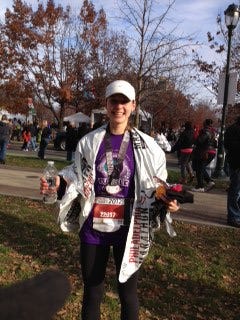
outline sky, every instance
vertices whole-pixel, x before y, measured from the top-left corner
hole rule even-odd
[[[234,2],[230,0],[175,0],[175,3],[172,9],[171,13],[171,17],[175,20],[180,23],[179,28],[188,34],[193,32],[197,34],[200,40],[201,39],[206,36],[206,32],[212,29],[215,24],[216,26],[216,18],[218,14],[224,15],[224,11],[228,6]],[[113,23],[113,18],[117,13],[117,0],[92,0],[92,1],[98,10],[101,6],[105,10],[111,23]],[[73,8],[78,8],[82,5],[82,0],[55,0],[55,3],[60,3],[64,6],[69,4]],[[12,0],[1,0],[0,9],[0,17],[2,17],[7,7],[11,9]],[[24,0],[24,2],[28,3],[33,5],[38,3],[38,0]],[[156,0],[160,4],[167,5],[170,0]],[[235,0],[235,4],[239,5],[240,0]]]
[[[202,43],[201,51],[201,55],[205,58],[209,60],[209,62],[215,59],[214,52],[210,50],[207,41],[207,32],[209,31],[213,33],[217,29],[216,19],[219,13],[224,18],[224,12],[230,4],[235,3],[236,5],[240,5],[240,0],[230,1],[232,0],[175,0],[175,3],[169,15],[174,22],[174,24],[178,24],[178,32],[181,34],[188,35],[193,34],[195,41]],[[107,15],[107,17],[111,27],[115,29],[120,28],[125,28],[116,23],[115,18],[118,14],[117,0],[92,0],[97,10],[103,7]],[[82,0],[55,0],[55,3],[61,3],[62,6],[70,5],[74,9],[81,8]],[[0,17],[2,21],[6,7],[11,8],[12,0],[1,0],[0,9]],[[169,0],[156,0],[159,4],[168,6]],[[33,5],[39,2],[36,0],[23,0],[27,3]],[[209,94],[202,87],[202,95]],[[210,95],[208,99],[212,99]]]

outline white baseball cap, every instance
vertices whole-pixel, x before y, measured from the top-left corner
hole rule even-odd
[[[128,82],[123,80],[116,80],[108,85],[106,89],[106,95],[105,93],[106,98],[107,98],[115,94],[122,94],[128,98],[130,101],[135,100],[135,90],[133,86]]]

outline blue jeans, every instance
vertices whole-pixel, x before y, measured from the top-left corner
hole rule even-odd
[[[207,184],[208,183],[212,180],[207,171],[207,167],[214,158],[215,156],[215,154],[209,154],[208,157],[209,158],[205,160],[205,159],[198,158],[194,159],[194,170],[196,171],[197,185],[196,187],[199,188],[203,188],[204,186],[204,182],[205,180]]]
[[[6,156],[7,146],[8,145],[8,141],[4,140],[5,139],[0,139],[0,161],[4,161]]]
[[[32,136],[30,142],[31,148],[32,146],[32,150],[35,150],[37,148],[36,137],[37,136]]]
[[[180,154],[180,158],[181,174],[181,178],[186,179],[187,177],[187,175],[188,173],[190,177],[194,176],[194,175],[191,163],[191,153],[185,153],[181,152]]]
[[[228,191],[227,203],[228,217],[228,221],[240,223],[240,169],[234,169],[230,168],[230,185]]]

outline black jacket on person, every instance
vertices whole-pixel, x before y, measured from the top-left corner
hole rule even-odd
[[[187,148],[192,148],[194,141],[194,130],[191,128],[187,129],[185,129],[180,135],[177,141],[174,145],[171,150],[171,152],[175,152],[175,151]]]
[[[66,151],[75,151],[76,149],[77,144],[79,139],[78,138],[78,132],[77,128],[71,127],[73,126],[68,126],[66,130],[66,143],[65,147]]]
[[[31,133],[31,137],[36,137],[38,132],[38,129],[36,123],[33,123],[29,125],[29,129]]]
[[[213,127],[209,126],[206,126],[200,130],[199,134],[195,142],[195,146],[196,150],[202,151],[206,151],[210,149],[214,149],[217,147],[216,134],[216,133]]]
[[[236,169],[240,168],[240,151],[239,153],[240,147],[240,116],[237,121],[235,123],[228,127],[225,133],[224,138],[224,146],[226,150],[228,163],[229,163],[230,168],[235,169]]]
[[[50,139],[51,137],[52,131],[50,127],[44,127],[42,131],[41,138],[42,139]]]
[[[11,133],[11,128],[9,124],[3,121],[0,121],[0,140],[5,141],[9,141]]]

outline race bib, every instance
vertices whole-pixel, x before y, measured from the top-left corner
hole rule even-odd
[[[113,232],[119,230],[120,228],[124,223],[125,200],[121,198],[111,198],[97,197],[93,206],[93,229],[103,232]]]

